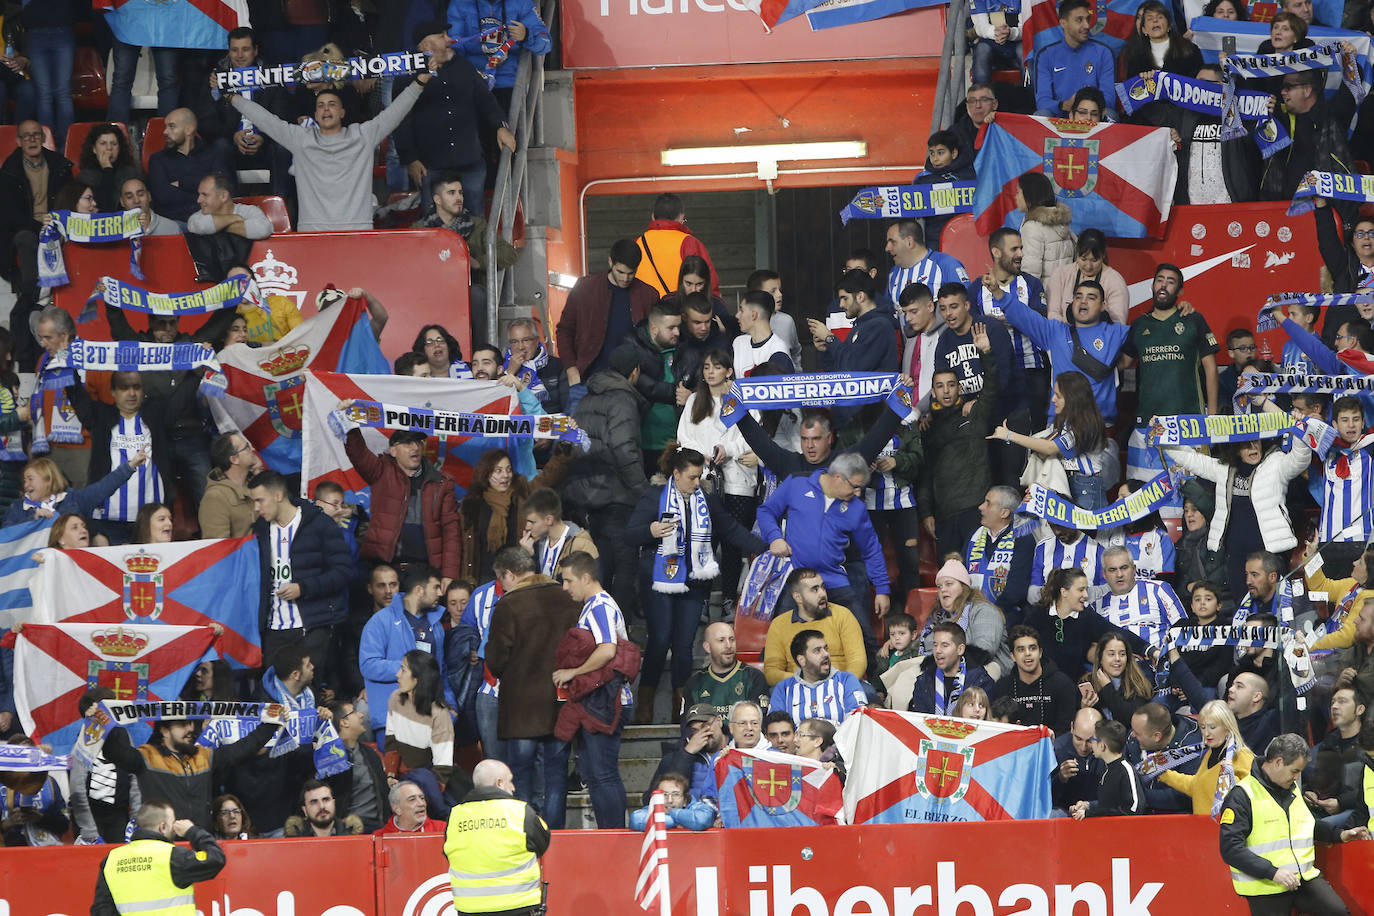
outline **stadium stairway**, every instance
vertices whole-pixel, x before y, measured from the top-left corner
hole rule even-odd
[[[642,806],[642,795],[650,786],[650,782],[662,756],[664,742],[676,743],[679,739],[679,726],[672,723],[640,726],[627,726],[622,735],[619,758],[619,771],[626,790],[626,810],[632,811]],[[595,828],[596,824],[588,793],[583,789],[569,793],[566,812],[566,825],[568,829]]]

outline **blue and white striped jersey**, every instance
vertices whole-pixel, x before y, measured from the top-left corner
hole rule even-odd
[[[135,522],[139,509],[145,504],[165,501],[160,474],[152,458],[152,438],[150,429],[139,414],[131,418],[121,418],[111,431],[110,442],[110,457],[112,469],[132,460],[139,451],[146,451],[149,459],[136,468],[128,481],[110,497],[104,508],[104,518],[114,521]]]

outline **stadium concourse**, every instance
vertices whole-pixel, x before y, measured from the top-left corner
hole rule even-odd
[[[1298,0],[1276,4],[1003,0],[935,9],[807,2],[731,11],[768,37],[741,43],[712,5],[568,7],[550,32],[554,3],[420,0],[371,6],[310,0],[103,5],[51,0],[5,10],[0,88],[0,264],[11,302],[0,357],[0,914],[153,912],[319,916],[574,912],[901,914],[1363,913],[1374,898],[1374,381],[1374,133],[1369,128],[1371,10]],[[897,107],[933,116],[922,168],[871,111]],[[933,92],[933,36],[946,34],[942,70],[966,76]],[[728,194],[749,191],[749,226]]]

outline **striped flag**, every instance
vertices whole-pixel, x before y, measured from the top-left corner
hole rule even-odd
[[[668,866],[666,815],[665,799],[661,791],[656,790],[651,797],[641,850],[639,873],[635,891],[635,901],[644,911],[650,911],[657,901],[660,916],[669,916],[671,909]]]
[[[32,617],[33,600],[29,585],[40,565],[32,558],[35,551],[47,547],[54,518],[32,520],[0,528],[0,628],[10,627],[16,622],[28,622]]]

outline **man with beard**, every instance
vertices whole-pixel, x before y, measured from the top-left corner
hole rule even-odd
[[[832,668],[825,635],[818,629],[803,629],[793,637],[789,648],[797,673],[777,684],[772,693],[769,704],[770,709],[786,711],[796,719],[811,711],[813,718],[823,718],[837,725],[858,708],[868,704],[866,693],[858,678],[846,671]]]
[[[311,778],[303,784],[301,791],[301,815],[287,818],[284,836],[318,838],[348,835],[359,835],[365,832],[363,822],[357,815],[349,814],[337,818],[335,797],[330,786]]]
[[[769,690],[764,674],[757,669],[738,661],[736,651],[736,636],[731,624],[724,622],[714,622],[706,628],[702,645],[708,659],[707,665],[695,672],[688,680],[684,688],[685,703],[694,707],[704,704],[710,705],[717,716],[726,716],[734,702],[742,698],[754,700],[766,709]]]
[[[968,284],[970,311],[975,318],[986,316],[1006,321],[1005,305],[1014,300],[1042,315],[1046,315],[1047,301],[1043,286],[1038,278],[1022,273],[1022,237],[1015,229],[1002,228],[993,232],[988,241],[991,265],[983,277]],[[1010,429],[1025,434],[1045,428],[1050,395],[1050,373],[1048,355],[1020,330],[1009,328],[1013,365],[1022,374],[1025,396],[1005,420]],[[1000,467],[999,481],[1016,485],[1025,461],[1025,450],[1008,442],[992,448],[994,460]]]

